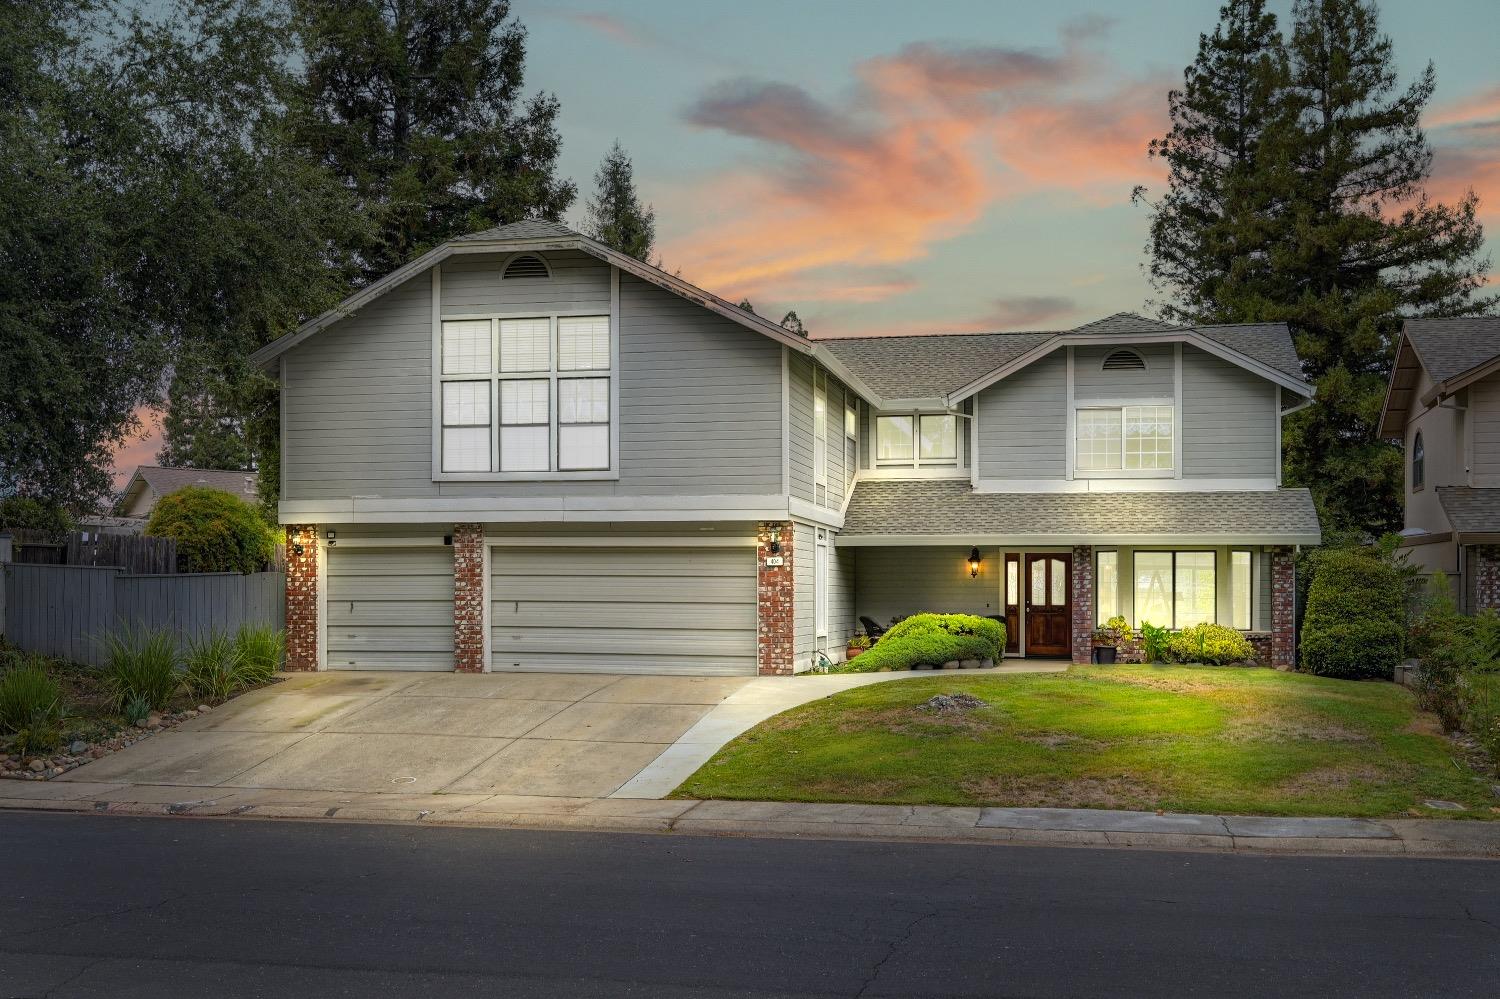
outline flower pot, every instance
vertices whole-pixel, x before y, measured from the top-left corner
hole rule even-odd
[[[1117,660],[1117,651],[1115,647],[1111,646],[1098,646],[1093,648],[1092,662],[1095,664],[1115,664]]]
[[[846,659],[852,660],[862,653],[866,649],[858,647],[848,647],[846,650]]]

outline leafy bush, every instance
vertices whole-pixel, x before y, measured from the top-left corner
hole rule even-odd
[[[245,684],[242,669],[243,660],[236,641],[228,635],[211,633],[189,643],[184,656],[184,661],[187,684],[196,697],[213,701],[225,701]]]
[[[1255,653],[1252,645],[1238,630],[1219,624],[1205,622],[1182,630],[1170,637],[1167,647],[1167,656],[1172,662],[1185,663],[1192,662],[1213,665],[1222,665],[1253,660]]]
[[[1301,644],[1302,669],[1323,676],[1353,679],[1390,679],[1402,659],[1406,635],[1407,586],[1402,572],[1375,553],[1359,550],[1323,551],[1317,561],[1317,574],[1309,592]]]
[[[182,569],[188,572],[228,572],[251,573],[263,570],[274,556],[275,538],[256,507],[225,491],[201,487],[185,487],[162,497],[157,503],[145,530],[146,535],[175,538]]]
[[[115,708],[123,712],[132,701],[139,700],[152,709],[163,709],[181,685],[182,677],[178,668],[178,654],[172,636],[165,632],[152,632],[130,626],[108,636],[103,640],[108,661],[104,673],[105,687]]]
[[[34,741],[38,732],[54,731],[63,714],[62,692],[59,683],[41,666],[33,662],[8,668],[0,677],[0,730],[13,734],[29,732]]]
[[[1410,645],[1419,662],[1412,682],[1420,707],[1437,715],[1446,732],[1468,727],[1482,743],[1495,736],[1494,685],[1485,673],[1496,665],[1495,635],[1496,617],[1488,612],[1477,617],[1467,617],[1459,613],[1445,573],[1434,573],[1426,593],[1419,598],[1420,614],[1412,624]]]
[[[1170,628],[1152,625],[1148,622],[1141,622],[1140,629],[1142,638],[1144,659],[1148,663],[1156,663],[1164,661],[1167,655],[1171,634]]]
[[[284,655],[284,633],[271,626],[255,626],[247,625],[241,627],[235,636],[234,643],[239,656],[241,673],[245,686],[255,686],[270,682],[273,676],[282,666]]]
[[[892,627],[871,648],[842,668],[848,672],[869,672],[911,669],[920,665],[938,665],[952,660],[1001,658],[1005,643],[1005,628],[1001,623],[976,615],[923,613],[912,615]]]
[[[1112,632],[1120,642],[1131,642],[1135,637],[1135,633],[1128,621],[1123,615],[1115,615],[1107,620],[1105,628]]]
[[[0,499],[0,529],[32,530],[60,536],[68,534],[75,529],[75,521],[63,508],[29,497],[11,496]]]

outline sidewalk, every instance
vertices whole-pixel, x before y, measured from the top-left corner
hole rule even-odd
[[[447,794],[412,795],[236,788],[195,788],[65,782],[6,782],[0,789],[0,810],[40,810],[95,814],[361,821],[418,825],[548,829],[716,836],[914,841],[965,844],[1002,843],[1230,852],[1305,853],[1500,858],[1500,822],[1220,816],[1078,809],[950,807]]]

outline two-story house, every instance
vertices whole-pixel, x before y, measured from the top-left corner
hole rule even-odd
[[[1280,325],[1180,328],[1123,313],[1070,331],[812,341],[557,224],[527,221],[447,242],[254,355],[282,385],[281,519],[288,533],[288,660],[294,668],[786,673],[840,657],[861,616],[880,622],[916,611],[970,611],[1007,620],[1011,655],[1088,658],[1091,627],[1114,615],[1175,627],[1215,620],[1254,634],[1271,662],[1292,663],[1292,550],[1320,539],[1309,494],[1279,487],[1280,418],[1310,399],[1287,329]]]
[[[1428,576],[1440,570],[1449,576],[1461,608],[1469,612],[1500,607],[1500,317],[1406,320],[1380,421],[1380,436],[1403,442],[1405,458],[1404,551]]]

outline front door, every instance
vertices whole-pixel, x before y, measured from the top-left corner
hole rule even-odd
[[[1027,554],[1026,559],[1026,642],[1025,651],[1028,656],[1054,656],[1065,657],[1071,655],[1071,641],[1070,556],[1059,554]]]

